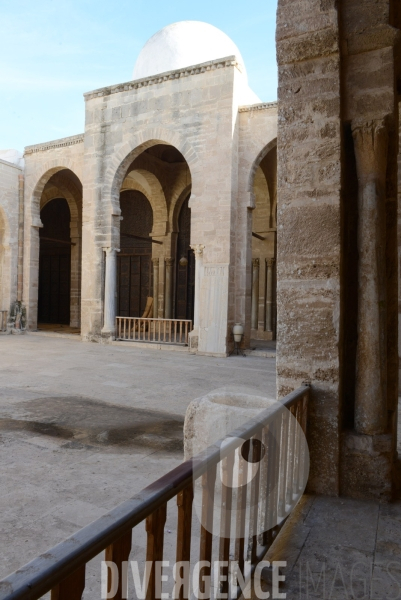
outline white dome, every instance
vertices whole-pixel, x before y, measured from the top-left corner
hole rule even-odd
[[[165,27],[152,36],[143,47],[135,64],[133,75],[133,79],[139,79],[144,78],[168,71],[179,69],[209,61],[235,55],[238,62],[244,65],[240,52],[232,40],[222,31],[210,24],[198,21],[180,21]]]

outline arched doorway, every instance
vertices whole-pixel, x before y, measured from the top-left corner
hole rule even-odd
[[[56,198],[47,203],[41,211],[40,216],[44,227],[40,230],[39,277],[38,306],[38,323],[49,324],[70,324],[70,282],[71,264],[70,211],[67,201],[63,198]]]
[[[255,166],[253,181],[253,193],[256,206],[252,212],[252,256],[251,279],[251,339],[256,340],[275,340],[276,336],[276,252],[277,218],[277,147],[276,145],[262,152],[258,162]]]
[[[37,316],[37,324],[43,329],[57,329],[60,325],[65,332],[68,326],[70,333],[79,333],[80,329],[81,308],[82,214],[82,185],[77,176],[70,169],[60,169],[50,174],[46,182],[46,174],[41,181],[42,188],[37,197],[38,207],[40,211],[39,246]]]
[[[176,259],[177,268],[176,273],[175,315],[176,319],[186,319],[193,320],[194,312],[195,276],[195,257],[193,252],[190,247],[191,223],[191,211],[189,207],[189,194],[181,208],[178,220],[178,229]]]
[[[135,190],[127,190],[120,193],[120,203],[122,219],[120,233],[120,252],[117,259],[117,283],[118,291],[117,312],[118,316],[127,317],[137,317],[143,315],[147,302],[147,298],[153,295],[153,289],[151,261],[152,253],[152,241],[150,236],[153,226],[153,213],[152,208],[148,200],[142,192]]]

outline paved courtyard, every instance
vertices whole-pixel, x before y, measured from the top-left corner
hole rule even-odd
[[[182,430],[185,411],[191,400],[222,386],[250,390],[271,397],[275,397],[275,359],[248,357],[217,358],[193,356],[185,352],[143,350],[131,344],[114,346],[82,343],[76,338],[45,337],[33,334],[24,336],[0,336],[0,555],[0,578],[6,575],[143,488],[182,461]]]

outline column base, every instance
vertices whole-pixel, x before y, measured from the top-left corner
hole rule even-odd
[[[194,329],[189,333],[188,337],[188,341],[189,351],[191,354],[195,354],[198,352],[199,338],[199,327],[194,327]]]
[[[341,494],[356,499],[366,499],[390,501],[392,497],[395,465],[394,459],[393,438],[392,434],[372,435],[363,435],[349,430],[342,435],[341,470]]]
[[[115,340],[115,330],[104,329],[104,327],[101,331],[101,342],[103,343],[107,343]]]

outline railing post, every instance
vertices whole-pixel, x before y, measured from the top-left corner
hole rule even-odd
[[[200,561],[207,561],[211,565],[213,534],[213,523],[214,501],[216,473],[216,465],[210,466],[202,477],[202,512],[201,525],[200,548]],[[199,590],[203,598],[206,599],[205,578],[210,578],[211,574],[211,567],[204,566],[203,571],[204,578],[199,572]]]
[[[177,494],[178,517],[177,538],[176,561],[177,563],[184,562],[190,563],[191,545],[192,513],[193,495],[193,484],[192,484]],[[178,598],[180,600],[188,599],[190,597],[189,588],[189,569],[184,568],[183,577],[184,581],[184,585],[180,587]]]
[[[229,567],[231,532],[231,520],[233,469],[234,465],[235,453],[233,452],[222,460],[222,487],[221,510],[220,548],[219,549],[219,560],[228,564],[222,567],[221,572],[224,577],[221,583],[220,593],[225,597],[229,590]]]
[[[122,567],[123,563],[128,561],[132,545],[132,531],[130,530],[129,532],[113,544],[106,548],[105,553],[105,560],[112,562],[115,564],[118,570],[118,588],[115,595],[110,600],[122,600],[123,598],[127,598],[127,571],[124,572]],[[108,590],[110,590],[112,585],[112,573],[110,569],[108,569]]]
[[[238,567],[241,573],[244,574],[244,565],[245,559],[244,555],[245,543],[246,507],[247,493],[248,463],[249,452],[246,457],[243,455],[245,442],[238,450],[239,466],[238,471],[237,504],[236,534],[235,551],[235,559],[238,563]]]
[[[78,569],[58,584],[51,591],[51,600],[81,600],[85,585],[85,565]]]
[[[163,560],[164,538],[164,528],[166,520],[166,515],[167,505],[164,504],[146,519],[147,545],[146,560],[148,564],[151,563],[150,568],[151,570],[148,582],[148,586],[146,594],[146,600],[156,600],[156,573],[155,562]],[[147,577],[147,573],[145,573],[145,582]],[[159,582],[160,588],[161,586],[161,582]]]

